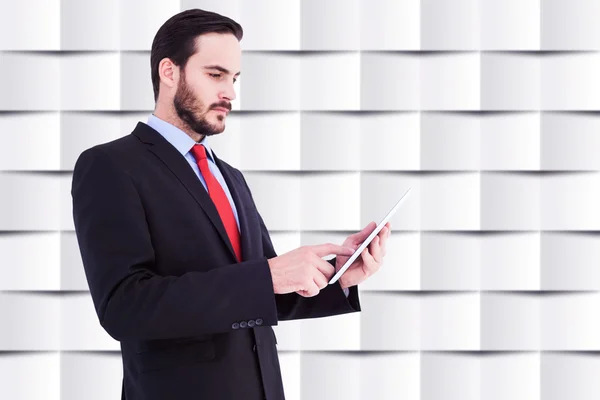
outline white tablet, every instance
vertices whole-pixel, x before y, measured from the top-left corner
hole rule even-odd
[[[407,196],[411,189],[409,188],[402,196],[398,201],[378,225],[356,250],[352,255],[340,269],[331,279],[328,284],[334,284],[354,261],[360,256],[362,252],[370,243],[386,224],[396,212],[400,205]]]

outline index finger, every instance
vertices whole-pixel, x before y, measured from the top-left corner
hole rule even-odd
[[[350,256],[354,253],[354,249],[347,247],[330,243],[312,246],[312,250],[320,257],[331,255],[335,255]]]

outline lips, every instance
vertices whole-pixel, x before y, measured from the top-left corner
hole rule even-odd
[[[222,112],[226,114],[230,113],[229,112],[229,110],[225,108],[219,107],[215,107],[217,108],[212,108],[216,111]]]

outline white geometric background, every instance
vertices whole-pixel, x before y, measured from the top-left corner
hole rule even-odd
[[[100,327],[89,295],[73,227],[70,190],[73,164],[83,149],[129,134],[138,120],[145,121],[154,106],[150,76],[150,45],[158,27],[176,12],[195,7],[221,12],[244,26],[242,75],[237,86],[238,97],[224,133],[210,139],[217,154],[244,172],[279,254],[302,245],[331,241],[338,243],[373,219],[378,221],[408,186],[412,194],[394,217],[385,265],[379,273],[360,287],[363,312],[323,319],[285,322],[276,327],[287,399],[292,400],[344,399],[471,400],[584,400],[600,398],[600,22],[600,3],[596,0],[249,0],[102,0],[0,0],[0,400],[107,400],[120,398],[122,368],[118,344]]]

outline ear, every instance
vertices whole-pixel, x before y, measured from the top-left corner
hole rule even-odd
[[[179,80],[180,72],[179,67],[172,62],[169,58],[165,58],[160,61],[158,68],[159,76],[161,82],[165,85],[170,88],[176,87]]]

